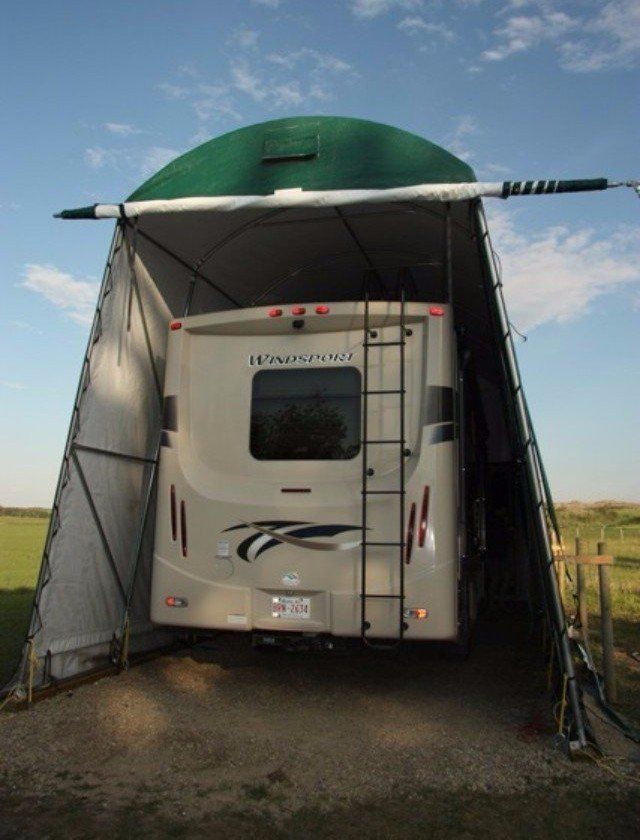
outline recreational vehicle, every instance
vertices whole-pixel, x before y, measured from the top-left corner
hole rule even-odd
[[[186,317],[170,323],[164,393],[164,417],[158,482],[151,615],[157,624],[204,629],[251,631],[257,641],[291,643],[294,634],[311,644],[333,645],[335,637],[361,637],[371,644],[392,646],[400,640],[444,640],[466,645],[482,576],[473,573],[463,544],[467,539],[461,508],[461,371],[450,307],[442,302],[409,302],[401,282],[395,299],[260,307]]]

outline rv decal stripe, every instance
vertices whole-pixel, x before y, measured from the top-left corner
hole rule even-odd
[[[453,389],[450,387],[436,386],[427,386],[425,396],[425,426],[436,423],[449,422],[453,421]]]
[[[360,546],[361,541],[338,543],[318,542],[298,537],[294,535],[301,532],[319,536],[322,536],[325,528],[341,529],[338,531],[334,530],[334,534],[352,530],[360,530],[361,526],[313,526],[301,529],[290,534],[277,533],[258,526],[255,523],[247,526],[253,527],[261,533],[272,537],[274,543],[283,542],[305,548],[314,550],[327,551],[346,550]],[[262,551],[266,550],[267,546],[262,546]]]
[[[428,430],[426,434],[426,444],[435,444],[450,441],[454,439],[454,423],[447,423],[445,424],[438,425]]]
[[[252,525],[248,525],[247,523],[238,524],[225,529],[223,532],[245,529],[248,527],[254,527],[259,526],[277,528],[298,525],[306,525],[310,523],[298,520],[297,521],[281,520],[266,520],[264,521],[258,521]]]

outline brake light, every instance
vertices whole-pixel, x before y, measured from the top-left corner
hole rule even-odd
[[[302,306],[294,306],[291,311],[291,313],[295,316],[300,316],[305,314],[306,312],[306,308]]]
[[[416,504],[412,503],[408,522],[406,542],[405,553],[405,562],[408,564],[411,560],[411,556],[413,545],[415,525],[416,513]]]
[[[326,305],[318,305],[315,310],[317,314],[321,315],[325,315],[330,313],[330,308]]]
[[[425,486],[423,496],[418,537],[418,543],[420,547],[424,546],[427,531],[427,527],[429,507],[429,486]]]
[[[171,331],[175,331],[181,329],[182,325],[183,324],[179,321],[174,321],[170,323],[170,329]]]
[[[180,504],[180,515],[181,537],[181,548],[183,557],[187,557],[187,534],[186,513],[186,509],[184,500],[182,500]]]
[[[430,306],[429,309],[429,314],[432,316],[439,317],[444,315],[444,310],[442,307],[438,306]]]
[[[175,543],[177,536],[177,522],[176,499],[175,485],[172,484],[170,490],[170,502],[171,524],[172,539]]]
[[[282,309],[278,308],[272,308],[268,313],[269,317],[273,318],[282,316]]]
[[[165,604],[170,607],[184,607],[188,606],[188,601],[186,598],[175,596],[167,596],[165,599]]]

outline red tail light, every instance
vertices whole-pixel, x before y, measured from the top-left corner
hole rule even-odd
[[[182,556],[185,557],[187,556],[187,535],[186,512],[185,503],[183,499],[180,504],[180,515],[181,537],[181,544]]]
[[[181,329],[182,325],[183,324],[179,321],[174,321],[170,323],[170,329],[171,331],[175,331]]]
[[[282,316],[282,309],[280,308],[271,308],[268,313],[269,317],[278,317]]]
[[[413,546],[416,514],[416,504],[412,503],[408,522],[405,552],[405,562],[410,564],[412,550]]]
[[[432,316],[439,317],[444,315],[444,310],[442,307],[438,306],[430,306],[429,309],[429,314]]]
[[[317,314],[322,315],[324,315],[329,314],[330,310],[329,306],[325,305],[318,305],[315,310]]]
[[[423,496],[418,537],[418,543],[420,547],[424,546],[427,531],[427,527],[429,507],[429,486],[425,486]]]
[[[172,540],[175,542],[177,538],[177,522],[176,499],[175,485],[172,484],[170,490],[170,502],[171,524]]]
[[[302,306],[294,306],[291,311],[292,315],[297,316],[304,315],[306,312],[306,308]]]

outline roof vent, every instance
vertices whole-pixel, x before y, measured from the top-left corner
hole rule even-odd
[[[308,160],[318,156],[319,152],[319,128],[317,124],[310,125],[307,123],[303,125],[296,125],[267,131],[264,136],[262,161],[266,163],[275,163],[285,161]]]

